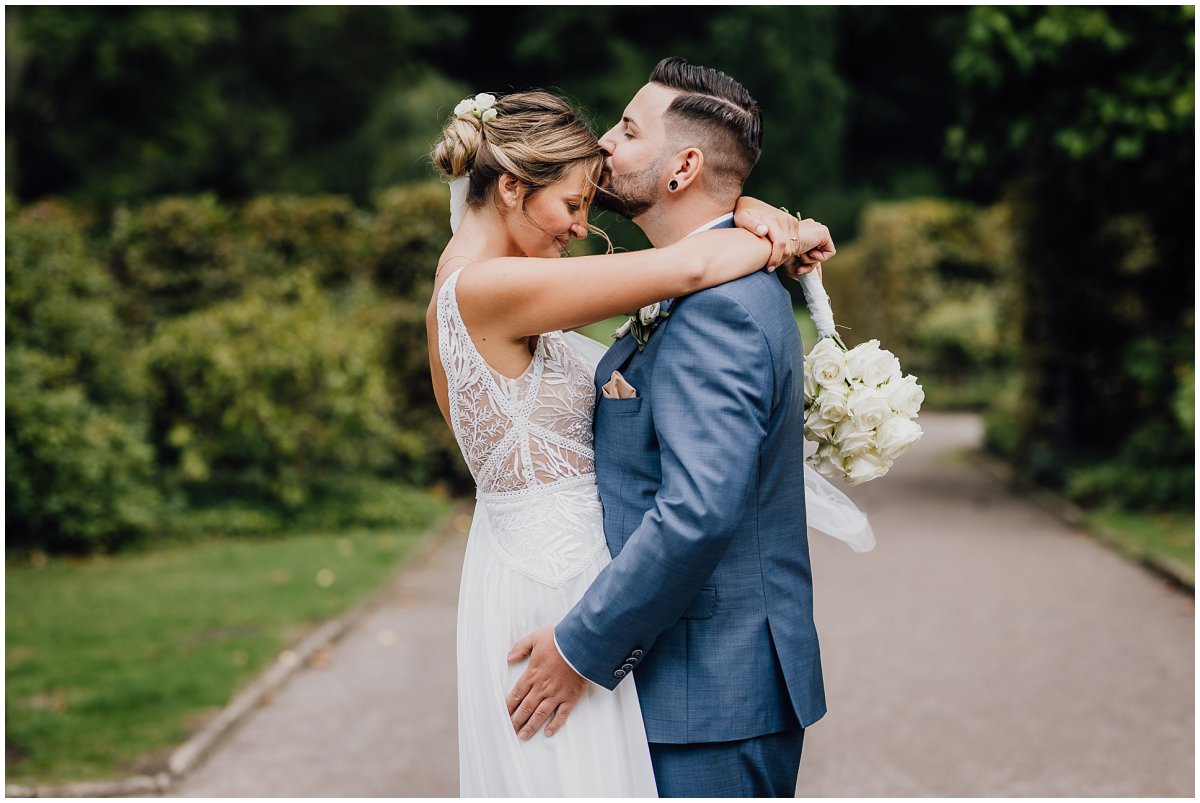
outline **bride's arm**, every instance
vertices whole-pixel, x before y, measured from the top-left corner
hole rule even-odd
[[[685,295],[753,273],[765,265],[771,252],[770,242],[742,229],[724,229],[699,233],[667,247],[626,253],[566,258],[501,258],[471,265],[460,276],[457,287],[459,307],[470,326],[482,325],[500,338],[517,339],[559,329],[569,329],[631,311],[664,299]]]

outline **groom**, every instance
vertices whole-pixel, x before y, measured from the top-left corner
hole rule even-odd
[[[595,449],[606,536],[613,560],[559,625],[531,634],[514,647],[510,661],[530,656],[530,664],[509,697],[509,710],[521,738],[530,738],[545,722],[547,737],[560,728],[589,681],[610,690],[634,674],[661,797],[794,796],[805,729],[826,711],[817,635],[812,618],[812,594],[803,485],[803,352],[789,297],[774,275],[764,271],[662,305],[662,316],[640,333],[620,337],[601,362],[596,376]],[[656,247],[666,246],[702,229],[732,226],[731,212],[762,145],[759,107],[742,86],[722,73],[672,58],[660,62],[615,127],[601,138],[613,176],[602,203],[636,222]],[[601,390],[609,382],[621,385],[621,394]]]

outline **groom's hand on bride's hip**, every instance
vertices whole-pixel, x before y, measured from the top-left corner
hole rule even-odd
[[[561,728],[578,700],[582,695],[589,681],[580,675],[563,659],[554,641],[554,628],[548,627],[525,636],[511,650],[507,660],[512,664],[528,658],[529,664],[507,697],[508,710],[515,730],[522,741],[531,738],[545,725],[545,733],[548,737]]]

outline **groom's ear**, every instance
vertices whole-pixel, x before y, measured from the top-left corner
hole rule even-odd
[[[698,147],[692,146],[679,152],[674,158],[672,171],[668,179],[668,194],[678,194],[698,180],[703,169],[704,163],[704,153]],[[670,186],[670,182],[677,184],[673,190]]]

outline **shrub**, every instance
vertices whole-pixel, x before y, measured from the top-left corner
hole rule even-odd
[[[825,276],[839,326],[848,346],[874,337],[900,357],[905,369],[921,377],[930,406],[982,406],[991,400],[1013,362],[1016,340],[1012,327],[1011,245],[1004,206],[982,209],[936,198],[872,205],[864,213],[859,238],[841,250]]]
[[[400,441],[385,380],[381,332],[367,324],[370,300],[353,299],[339,305],[329,294],[320,292],[312,278],[300,275],[291,294],[277,297],[259,291],[164,323],[146,348],[146,361],[154,386],[153,421],[163,460],[186,483],[214,483],[251,489],[293,509],[305,502],[317,477],[325,471],[385,472],[393,466]]]
[[[1067,471],[1066,494],[1080,503],[1094,505],[1102,503],[1117,506],[1127,510],[1188,510],[1194,506],[1195,476],[1193,458],[1193,442],[1182,437],[1178,425],[1172,421],[1146,421],[1121,445],[1117,457],[1071,468]]]
[[[431,392],[425,319],[434,269],[449,232],[445,186],[434,183],[386,192],[374,217],[339,196],[262,196],[236,208],[223,206],[210,196],[164,198],[116,212],[111,231],[98,231],[94,244],[85,234],[89,221],[59,202],[8,210],[6,281],[9,398],[6,407],[10,543],[56,549],[106,548],[148,534],[175,535],[213,531],[263,533],[304,525],[378,524],[403,518],[403,493],[380,490],[403,483],[469,489],[469,474]]]
[[[372,233],[372,259],[374,279],[379,287],[391,293],[426,302],[440,255],[451,235],[448,208],[449,189],[438,181],[411,187],[396,188],[382,193],[377,202],[377,212]]]
[[[21,210],[8,210],[6,240],[6,428],[5,455],[7,543],[11,546],[80,551],[119,544],[152,531],[160,505],[154,482],[153,452],[145,437],[144,382],[137,360],[129,360],[129,348],[113,306],[115,286],[104,268],[89,252],[82,221],[61,204],[43,203]]]
[[[110,412],[89,399],[86,386],[75,380],[71,360],[16,346],[7,350],[5,408],[6,539],[9,547],[80,551],[112,547],[145,535],[154,528],[161,499],[154,487],[154,455],[140,426]]]
[[[138,373],[128,360],[127,340],[113,303],[118,289],[101,262],[91,254],[84,233],[84,221],[60,203],[46,202],[7,214],[5,277],[5,332],[7,345],[34,349],[67,362],[69,372],[85,390],[87,396],[98,404],[137,403],[144,391]]]
[[[243,259],[256,263],[246,272],[252,275],[280,276],[303,268],[311,271],[324,286],[341,286],[356,278],[369,277],[369,216],[357,208],[349,198],[338,196],[282,196],[259,196],[246,204],[240,214]]]
[[[168,197],[132,210],[123,207],[115,212],[109,248],[111,268],[123,288],[123,311],[132,324],[147,324],[194,310],[237,295],[244,283],[246,262],[240,259],[233,212],[219,203],[212,195],[194,197]]]

